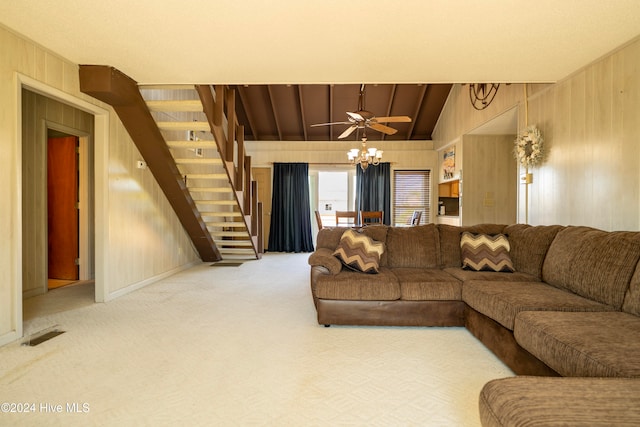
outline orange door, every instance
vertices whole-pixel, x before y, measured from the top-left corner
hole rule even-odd
[[[78,211],[76,207],[78,199],[78,162],[76,149],[77,137],[48,138],[47,161],[48,247],[48,277],[52,279],[78,280],[78,267],[76,263],[79,251]]]

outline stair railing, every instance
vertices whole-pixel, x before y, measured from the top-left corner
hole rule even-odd
[[[251,157],[246,154],[244,144],[244,127],[238,123],[235,111],[235,89],[222,85],[216,85],[214,91],[211,85],[196,85],[195,87],[203,106],[203,111],[208,121],[229,180],[234,190],[234,194],[246,226],[250,233],[253,247],[258,256],[264,252],[262,234],[262,204],[258,199],[258,183],[251,178]]]

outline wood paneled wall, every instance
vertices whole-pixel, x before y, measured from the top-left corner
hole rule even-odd
[[[529,214],[530,222],[536,224],[554,223],[587,225],[607,230],[640,230],[640,122],[640,39],[583,69],[549,89],[529,98],[529,123],[538,125],[544,135],[547,149],[547,160],[541,167],[533,169],[534,180],[530,187]]]
[[[21,307],[22,301],[22,265],[29,261],[22,258],[22,154],[20,87],[21,76],[62,95],[69,103],[95,106],[94,110],[103,112],[107,118],[106,140],[95,150],[96,170],[96,183],[95,196],[104,210],[96,213],[96,247],[96,279],[105,290],[105,299],[111,299],[199,261],[181,225],[149,171],[136,169],[135,163],[141,157],[117,117],[109,107],[79,91],[78,66],[5,28],[0,25],[0,44],[2,51],[0,66],[0,193],[5,197],[0,206],[0,287],[0,345],[20,338],[22,331]]]
[[[276,141],[272,142],[264,141],[246,141],[248,154],[252,156],[252,165],[257,166],[268,166],[274,162],[306,162],[312,164],[323,164],[332,165],[337,164],[348,165],[347,152],[353,148],[360,148],[361,141],[348,140],[350,141],[331,141],[327,142],[315,141]],[[383,151],[383,161],[392,163],[393,167],[398,169],[425,168],[437,168],[437,155],[433,148],[433,143],[429,141],[371,141],[366,145]]]
[[[461,216],[461,225],[470,225],[488,223],[512,224],[516,222],[517,190],[516,163],[513,159],[512,148],[513,136],[479,135],[464,135],[462,143],[464,156],[462,160],[462,190],[463,194]]]
[[[524,89],[522,84],[502,85],[494,102],[484,111],[475,111],[469,102],[468,86],[455,85],[434,132],[435,148],[443,147],[514,106],[519,106],[519,128],[523,129],[528,124],[535,124],[542,130],[548,157],[544,164],[532,170],[534,182],[528,186],[529,197],[525,199],[524,184],[519,184],[518,219],[523,222],[527,212],[530,224],[562,224],[586,225],[608,230],[640,230],[640,117],[640,38],[631,42],[555,84],[541,85],[527,85],[528,108],[524,108]]]

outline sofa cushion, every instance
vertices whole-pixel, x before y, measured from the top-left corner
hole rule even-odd
[[[386,245],[388,253],[387,263],[389,267],[430,268],[434,268],[438,266],[439,253],[438,230],[434,223],[425,225],[408,227],[392,227],[388,228]]]
[[[556,287],[565,289],[580,295],[611,306],[619,310],[622,306],[626,291],[640,257],[640,232],[607,232],[587,227],[567,227],[557,234],[549,249],[543,265],[542,276],[544,281]]]
[[[611,307],[556,288],[541,282],[482,281],[474,280],[463,283],[462,297],[464,302],[475,310],[496,321],[509,330],[513,330],[516,314],[522,311],[603,311],[612,310]]]
[[[343,233],[350,228],[344,227],[326,227],[319,230],[317,235],[316,242],[316,249],[321,248],[326,248],[331,250],[331,251],[335,250],[339,243]]]
[[[468,232],[463,232],[461,238],[461,249],[462,267],[469,270],[480,271],[513,272],[514,270],[509,254],[510,246],[507,237],[503,234],[490,235],[484,234],[476,234]]]
[[[525,224],[516,224],[505,227],[504,232],[508,237],[510,245],[510,255],[515,271],[522,272],[535,276],[536,280],[541,280],[542,274],[542,267],[545,257],[550,246],[558,232],[565,227],[559,225],[545,226],[533,226]]]
[[[438,224],[440,255],[439,263],[441,267],[461,267],[460,242],[462,232],[462,228],[458,226],[454,226],[445,224]]]
[[[498,234],[503,232],[505,225],[497,224],[480,224],[462,227],[443,224],[439,224],[438,227],[440,255],[439,264],[442,267],[461,267],[461,252],[460,241],[462,232],[467,231],[479,234]]]
[[[629,287],[625,295],[622,310],[635,315],[640,316],[640,262],[639,262],[631,279]]]
[[[342,262],[337,258],[333,255],[333,251],[327,248],[318,248],[309,256],[308,261],[309,266],[321,266],[326,268],[331,274],[335,274],[339,273],[342,269]]]
[[[522,312],[516,317],[514,335],[518,343],[525,349],[563,376],[598,377],[640,377],[640,318],[630,314],[616,311],[614,312],[578,313],[558,312]]]
[[[380,257],[384,251],[384,243],[376,241],[365,235],[359,233],[353,230],[346,230],[343,234],[337,247],[333,254],[347,267],[353,270],[368,273],[378,273]]]
[[[399,283],[395,275],[387,268],[381,267],[378,274],[364,274],[346,269],[343,269],[338,275],[318,275],[312,289],[315,297],[321,299],[344,300],[377,300],[384,301],[400,299],[400,288]]]
[[[503,281],[514,281],[523,282],[540,281],[536,277],[530,274],[517,271],[512,273],[506,274],[502,272],[465,270],[460,267],[450,267],[443,270],[463,282],[474,280]]]
[[[640,379],[620,378],[576,378],[519,376],[493,380],[484,385],[481,391],[479,402],[480,419],[483,427],[526,426],[593,426],[640,425]]]
[[[394,268],[392,271],[400,283],[401,299],[418,301],[423,300],[461,300],[462,292],[462,283],[454,277],[439,269]]]

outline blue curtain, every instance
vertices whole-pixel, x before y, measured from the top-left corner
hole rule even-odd
[[[272,206],[268,252],[310,252],[314,250],[312,238],[308,177],[308,163],[274,163]]]
[[[356,211],[384,211],[383,223],[387,225],[391,225],[391,202],[390,180],[391,168],[390,163],[381,163],[376,166],[370,165],[364,172],[360,166],[356,166],[357,171],[356,178]]]

